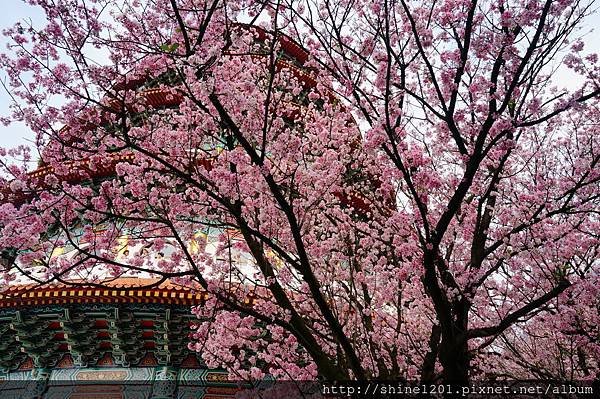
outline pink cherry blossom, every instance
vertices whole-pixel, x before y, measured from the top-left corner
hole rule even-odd
[[[201,353],[208,367],[224,367],[235,380],[259,380],[268,375],[283,380],[381,379],[455,383],[494,378],[576,380],[598,378],[600,351],[598,335],[600,192],[599,65],[575,33],[590,11],[584,0],[425,1],[361,2],[270,1],[165,1],[31,0],[46,13],[47,26],[15,26],[4,31],[11,45],[0,58],[14,102],[10,119],[26,123],[36,136],[36,166],[28,149],[1,150],[0,248],[5,249],[0,284],[89,279],[100,284],[106,277],[151,275],[206,291],[207,301],[193,310],[198,318],[189,347]],[[564,89],[556,84],[553,67],[562,60],[580,80]]]

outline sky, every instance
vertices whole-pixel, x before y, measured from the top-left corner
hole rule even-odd
[[[35,25],[40,26],[44,21],[44,16],[42,11],[38,8],[24,4],[22,0],[0,0],[2,4],[2,8],[0,12],[0,29],[12,26],[15,22],[27,20],[31,20]],[[23,124],[18,123],[14,123],[6,127],[0,124],[0,147],[14,147],[21,144],[26,144],[30,145],[33,135]],[[587,25],[583,28],[582,32],[588,32],[585,37],[586,49],[592,52],[596,52],[600,53],[600,13],[597,13],[587,20]],[[558,85],[568,88],[579,87],[579,81],[575,75],[565,69],[561,69],[555,78]],[[0,88],[0,116],[5,116],[9,115],[10,96]],[[6,46],[7,42],[1,34],[0,36],[0,52],[6,51]],[[0,78],[4,80],[4,74],[0,71]],[[600,7],[600,1],[598,1],[596,7]]]
[[[31,20],[35,25],[43,24],[45,18],[42,9],[24,4],[22,0],[0,0],[2,4],[0,11],[0,30],[4,29],[11,26],[18,21]],[[0,125],[0,147],[14,147],[21,144],[30,144],[33,136],[24,124],[20,123],[14,123],[8,126]],[[9,107],[11,100],[8,94],[0,87],[0,116],[6,116],[10,114]],[[3,35],[0,34],[0,52],[5,52],[7,43]],[[4,73],[0,72],[0,78],[4,80]]]

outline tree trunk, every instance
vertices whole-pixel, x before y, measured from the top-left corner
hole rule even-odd
[[[468,385],[469,381],[468,375],[469,367],[469,361],[467,340],[464,334],[447,337],[443,337],[441,342],[439,359],[443,369],[442,372],[442,379],[444,384],[461,385]]]
[[[442,366],[442,379],[444,384],[461,385],[469,385],[469,376],[470,362],[468,350],[468,339],[467,335],[468,327],[468,313],[470,306],[465,300],[454,304],[454,309],[456,313],[456,318],[450,327],[442,330],[442,339],[440,347],[439,356],[440,362]]]
[[[441,330],[438,324],[433,324],[429,342],[429,351],[426,355],[423,362],[421,369],[421,383],[426,384],[430,384],[435,382],[435,367],[436,361],[438,357],[438,351],[440,340]]]

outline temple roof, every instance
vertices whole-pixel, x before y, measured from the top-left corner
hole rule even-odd
[[[125,277],[102,282],[103,286],[74,281],[63,283],[40,285],[31,284],[10,286],[0,293],[0,371],[26,370],[32,367],[52,368],[58,367],[65,356],[71,356],[69,364],[64,367],[80,367],[110,365],[128,367],[134,365],[141,366],[164,365],[202,367],[197,361],[193,364],[186,361],[191,355],[195,360],[198,356],[187,348],[191,325],[197,320],[190,310],[190,306],[201,304],[205,299],[206,293],[168,281],[158,279]]]
[[[177,284],[169,280],[129,277],[124,277],[105,281],[96,284],[83,281],[71,281],[67,283],[33,284],[13,285],[8,287],[0,292],[0,308],[29,306],[92,303],[155,303],[192,306],[200,304],[206,300],[207,293],[198,288]]]

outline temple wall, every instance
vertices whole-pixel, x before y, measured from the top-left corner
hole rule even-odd
[[[103,399],[152,399],[167,398],[196,399],[203,398],[212,399],[232,397],[238,390],[236,383],[228,381],[226,373],[207,369],[181,369],[165,366],[155,367],[129,367],[81,368],[21,371],[6,373],[0,377],[0,398],[5,399],[24,399],[28,398],[51,399],[82,399],[86,398]]]

